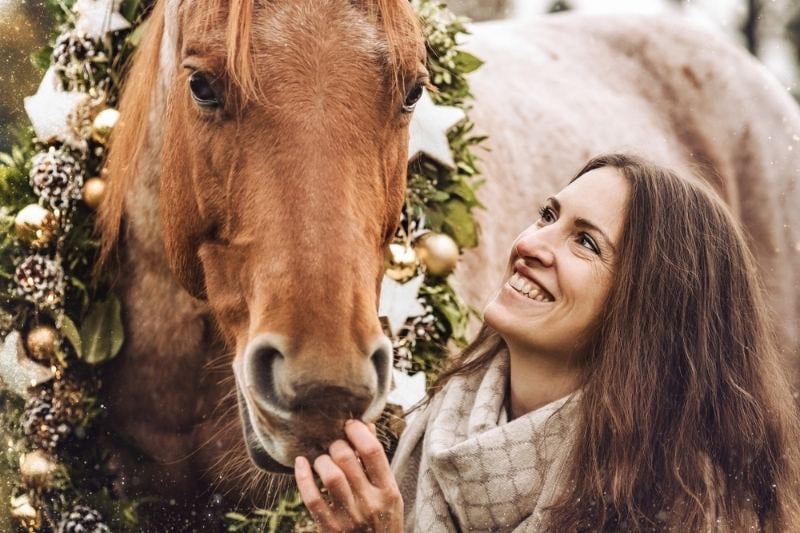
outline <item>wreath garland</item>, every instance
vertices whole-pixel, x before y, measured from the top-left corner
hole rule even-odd
[[[20,127],[11,153],[0,155],[0,335],[3,339],[0,366],[0,530],[68,532],[139,531],[142,500],[125,499],[117,489],[102,444],[105,432],[104,409],[97,396],[104,362],[116,356],[124,342],[122,308],[110,288],[108,275],[93,271],[99,247],[93,232],[95,208],[102,202],[107,176],[103,166],[110,134],[117,119],[116,107],[129,60],[139,41],[154,0],[46,0],[59,25],[50,44],[31,58],[46,74],[37,94],[25,101],[34,126]],[[480,206],[475,194],[479,173],[476,150],[485,138],[474,134],[468,115],[472,95],[465,76],[482,65],[480,60],[459,48],[457,39],[468,32],[464,21],[433,0],[412,0],[426,36],[429,72],[436,91],[429,92],[432,106],[459,111],[445,128],[450,150],[446,162],[422,149],[409,163],[407,196],[400,229],[388,252],[384,284],[391,283],[406,297],[405,304],[395,307],[385,324],[395,350],[395,378],[420,372],[429,379],[440,369],[450,342],[462,343],[471,311],[459,299],[448,281],[462,250],[477,245],[478,229],[471,213]],[[248,511],[222,509],[219,501],[208,505],[228,531],[302,531],[315,529],[296,492],[283,496],[273,508]],[[63,121],[41,125],[41,115],[63,117]]]

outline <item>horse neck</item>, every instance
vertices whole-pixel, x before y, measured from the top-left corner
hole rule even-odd
[[[175,331],[186,327],[188,317],[194,317],[194,322],[204,321],[208,313],[206,304],[194,299],[181,288],[168,266],[164,245],[160,208],[161,154],[165,132],[164,118],[167,113],[167,103],[170,83],[176,67],[177,1],[171,0],[166,5],[165,25],[160,45],[158,74],[149,97],[150,106],[147,112],[147,124],[142,147],[138,152],[138,160],[129,162],[137,171],[125,190],[123,213],[124,227],[120,242],[120,294],[132,323],[137,324],[136,336],[145,338],[141,341],[154,347],[170,344],[158,335],[173,336]],[[156,308],[159,303],[175,311],[159,318],[158,324],[147,319],[148,307],[141,302],[152,302]],[[155,335],[147,338],[151,332]]]

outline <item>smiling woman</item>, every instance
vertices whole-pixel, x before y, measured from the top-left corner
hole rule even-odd
[[[505,281],[485,310],[482,333],[436,381],[429,401],[403,434],[391,470],[374,437],[358,422],[347,426],[348,443],[338,441],[312,465],[329,490],[332,506],[325,502],[312,482],[311,465],[301,457],[295,467],[303,498],[324,529],[356,529],[365,523],[393,531],[614,531],[669,530],[696,531],[783,530],[800,519],[798,425],[793,399],[779,363],[752,258],[740,229],[718,197],[697,182],[628,155],[609,155],[592,159],[564,189],[549,199],[535,222],[512,245]]]

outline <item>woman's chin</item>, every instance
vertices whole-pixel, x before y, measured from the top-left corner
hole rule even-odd
[[[519,311],[514,304],[507,302],[500,292],[485,308],[483,314],[483,319],[486,324],[503,336],[508,333],[512,333],[517,330],[520,326],[521,317]]]

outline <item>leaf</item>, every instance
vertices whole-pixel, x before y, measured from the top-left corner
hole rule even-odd
[[[111,339],[111,349],[110,358],[115,357],[121,349],[124,342],[124,327],[121,314],[121,305],[119,301],[116,297],[112,296],[111,301],[113,305],[113,309]]]
[[[119,301],[114,296],[103,302],[96,302],[90,309],[81,327],[80,334],[83,350],[82,359],[89,364],[98,364],[116,356],[121,348],[124,339],[121,315],[121,307]]]
[[[145,22],[136,27],[136,29],[132,32],[131,32],[127,38],[127,42],[132,46],[137,48],[140,43],[141,39],[148,26],[149,21],[145,21]]]
[[[49,68],[51,61],[52,51],[53,51],[51,47],[44,47],[36,52],[32,53],[30,57],[31,62],[34,66],[43,71],[47,70]]]
[[[477,226],[466,204],[459,200],[454,200],[444,204],[444,217],[443,226],[447,231],[456,241],[461,248],[471,248],[477,245],[478,241],[477,236]]]
[[[480,68],[484,63],[481,59],[467,52],[461,50],[457,52],[454,62],[460,74],[468,74]]]
[[[470,185],[463,181],[457,181],[448,187],[448,191],[464,200],[469,206],[477,205],[478,201],[474,191]]]
[[[444,191],[438,190],[432,190],[427,194],[426,199],[430,202],[436,202],[438,203],[445,202],[450,199],[450,194]]]
[[[432,205],[426,211],[426,217],[429,228],[434,231],[440,232],[445,220],[445,216],[441,209],[441,205]]]
[[[21,150],[18,146],[13,146],[12,149],[11,156],[14,162],[14,165],[19,167],[23,165],[25,161],[25,156]]]
[[[126,20],[133,23],[135,20],[136,14],[138,13],[141,2],[141,0],[125,0],[120,7],[120,12]]]
[[[61,314],[61,323],[60,327],[61,331],[70,343],[78,357],[82,359],[82,344],[80,334],[75,324],[66,314]]]

